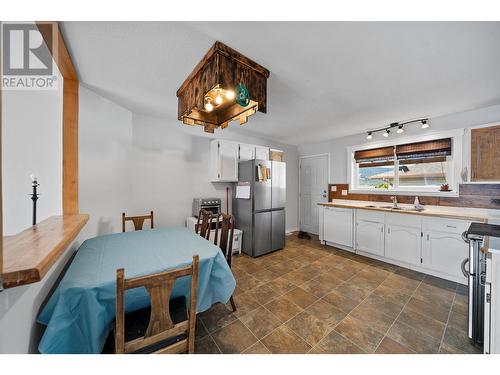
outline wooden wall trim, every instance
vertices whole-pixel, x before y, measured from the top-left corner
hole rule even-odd
[[[64,78],[63,94],[63,215],[79,214],[78,193],[78,127],[79,105],[79,81]]]
[[[64,215],[79,213],[78,198],[78,127],[79,105],[79,83],[75,68],[70,55],[65,44],[63,35],[57,22],[52,21],[48,22],[36,22],[38,28],[44,40],[48,46],[53,44],[48,42],[52,36],[57,48],[49,48],[52,56],[58,67],[60,72],[63,77],[63,118],[62,130],[63,138],[63,192],[62,203]]]

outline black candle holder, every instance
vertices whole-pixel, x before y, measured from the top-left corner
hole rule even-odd
[[[31,199],[33,202],[33,213],[32,224],[33,226],[36,225],[36,216],[37,206],[37,202],[39,195],[37,192],[37,187],[41,185],[38,183],[36,177],[32,182],[33,193],[31,195]]]

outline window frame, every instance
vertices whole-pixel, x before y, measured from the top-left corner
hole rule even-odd
[[[349,183],[349,193],[373,194],[388,195],[406,195],[443,196],[458,197],[458,185],[461,181],[460,172],[461,174],[463,163],[463,145],[465,129],[461,128],[448,131],[442,131],[429,133],[422,135],[409,136],[396,139],[382,140],[349,147],[347,147],[347,175]],[[377,189],[370,189],[358,187],[358,166],[354,157],[354,152],[369,149],[381,147],[394,146],[402,144],[419,142],[436,140],[443,138],[451,138],[452,142],[452,156],[448,163],[447,177],[447,181],[453,191],[449,192],[443,192],[439,191],[439,187],[433,186],[420,187],[416,186],[399,186],[399,161],[395,157],[394,166],[395,173],[394,184],[397,188],[385,190]]]

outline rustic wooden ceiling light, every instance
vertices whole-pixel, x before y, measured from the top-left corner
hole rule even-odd
[[[239,120],[240,126],[248,121],[248,117],[254,114],[257,110],[266,114],[267,88],[267,79],[270,74],[268,70],[236,51],[222,43],[217,41],[209,50],[177,91],[178,103],[178,119],[187,125],[203,125],[206,132],[213,133],[215,128],[226,128],[231,121]]]

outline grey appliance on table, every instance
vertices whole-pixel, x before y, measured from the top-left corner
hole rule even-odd
[[[204,209],[209,211],[213,214],[220,214],[221,210],[221,198],[194,198],[192,206],[192,217],[198,217],[200,209]]]
[[[500,225],[496,225],[476,222],[471,224],[468,230],[464,232],[462,236],[465,241],[469,243],[469,257],[462,262],[462,271],[464,276],[468,278],[468,336],[474,344],[481,346],[485,345],[485,352],[488,352],[489,342],[489,337],[484,337],[485,317],[485,312],[488,313],[490,299],[491,287],[486,279],[487,253],[482,251],[485,236],[500,237]],[[468,270],[466,268],[468,262]]]
[[[285,247],[285,216],[286,194],[286,164],[282,162],[256,159],[239,163],[238,182],[233,197],[233,213],[236,219],[236,227],[243,231],[242,251],[250,256],[256,257]]]

